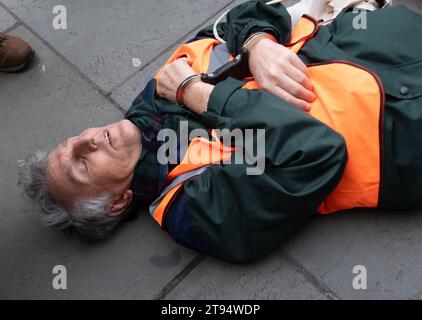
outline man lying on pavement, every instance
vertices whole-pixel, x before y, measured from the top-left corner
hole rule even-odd
[[[179,243],[198,251],[228,261],[241,263],[261,258],[278,248],[286,239],[315,213],[328,214],[357,207],[392,209],[408,209],[417,207],[422,197],[422,135],[420,129],[422,121],[422,42],[414,41],[413,34],[422,34],[422,17],[404,7],[387,8],[367,13],[368,30],[354,29],[354,20],[361,12],[344,9],[331,25],[321,26],[310,17],[304,17],[292,33],[289,13],[282,5],[267,6],[259,1],[251,1],[233,8],[226,23],[219,25],[218,32],[228,44],[222,45],[212,37],[212,27],[201,31],[193,41],[180,47],[134,102],[123,121],[105,127],[88,129],[76,137],[67,139],[52,152],[39,152],[28,159],[19,179],[25,194],[43,209],[43,219],[51,226],[92,238],[105,238],[120,222],[133,218],[141,205],[150,205],[150,212],[155,221]],[[238,154],[257,161],[235,161]],[[242,132],[242,139],[233,139],[233,132]],[[183,137],[190,134],[191,141],[185,143]],[[206,132],[208,137],[198,137],[198,132]],[[171,132],[176,133],[176,139],[172,139]]]

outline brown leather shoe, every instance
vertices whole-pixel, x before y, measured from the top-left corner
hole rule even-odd
[[[22,70],[28,66],[34,55],[34,51],[26,42],[19,38],[5,33],[0,33],[0,71],[5,72],[17,72]]]

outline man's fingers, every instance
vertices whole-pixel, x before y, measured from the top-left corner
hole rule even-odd
[[[308,90],[301,85],[285,75],[283,75],[279,80],[277,84],[279,87],[286,91],[291,95],[299,99],[304,100],[307,102],[311,102],[315,101],[316,96],[315,95],[312,91]]]
[[[311,104],[303,100],[297,98],[293,96],[286,91],[279,87],[274,86],[276,87],[269,88],[268,91],[276,95],[286,101],[296,106],[305,111],[311,111]]]
[[[303,99],[309,102],[315,101],[316,97],[314,93],[312,92],[313,88],[312,83],[310,82],[308,70],[306,66],[300,59],[296,54],[290,56],[289,60],[291,63],[291,65],[286,64],[286,72],[287,76],[291,78],[297,84],[293,84],[287,80],[288,87],[282,87],[285,89],[291,94],[296,97]],[[299,88],[297,85],[301,86],[303,88]]]
[[[301,85],[306,89],[312,91],[313,87],[310,80],[308,76],[300,70],[295,67],[296,66],[290,65],[286,65],[285,68],[286,75],[296,82]]]
[[[308,70],[306,66],[302,61],[296,54],[293,54],[289,56],[289,60],[293,66],[300,70],[302,72],[307,76],[308,76]]]

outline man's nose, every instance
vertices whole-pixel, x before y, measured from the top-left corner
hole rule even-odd
[[[85,155],[98,150],[98,146],[95,140],[95,137],[91,136],[92,137],[85,136],[81,136],[75,141],[74,148],[74,153],[77,155]]]

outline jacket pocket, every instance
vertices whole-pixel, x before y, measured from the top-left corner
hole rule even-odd
[[[422,60],[416,61],[392,67],[382,72],[384,74],[383,78],[383,82],[385,89],[385,93],[396,98],[401,99],[413,99],[417,98],[422,97]]]

